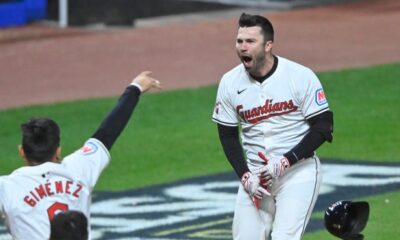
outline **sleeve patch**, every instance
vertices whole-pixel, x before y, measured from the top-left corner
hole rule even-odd
[[[89,142],[87,142],[80,150],[83,155],[89,155],[94,153],[98,150],[98,146],[93,143]]]
[[[320,106],[327,103],[327,100],[324,92],[322,88],[318,89],[317,88],[315,95],[315,102]]]
[[[217,101],[214,108],[214,112],[217,114],[219,114],[219,108],[221,104],[221,102],[219,101]]]

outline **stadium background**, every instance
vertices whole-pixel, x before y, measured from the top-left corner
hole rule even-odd
[[[316,71],[323,71],[395,62],[399,60],[399,33],[397,25],[399,21],[399,2],[395,0],[361,0],[352,3],[326,6],[316,6],[285,11],[259,7],[255,9],[243,7],[227,11],[220,11],[145,19],[136,19],[136,28],[122,27],[104,28],[100,25],[93,25],[86,28],[73,28],[60,29],[45,23],[35,23],[15,28],[1,29],[0,36],[1,49],[0,68],[1,73],[0,104],[1,109],[26,105],[118,95],[121,89],[134,74],[144,69],[154,70],[154,76],[162,79],[166,90],[172,89],[204,86],[217,83],[222,73],[239,62],[233,49],[237,17],[243,11],[264,14],[271,18],[277,29],[276,37],[275,52],[309,66]]]
[[[362,1],[343,1],[339,5],[325,0],[323,7],[312,4],[297,5],[292,1],[285,1],[279,5],[214,7],[184,14],[172,15],[161,13],[157,16],[135,18],[130,27],[126,21],[91,22],[81,26],[74,26],[64,29],[58,28],[50,10],[51,5],[49,0],[48,20],[0,30],[0,98],[1,122],[3,126],[9,116],[19,121],[28,114],[43,114],[62,108],[60,114],[81,114],[87,111],[64,101],[110,97],[114,99],[134,75],[145,69],[152,70],[154,76],[160,79],[165,87],[163,93],[154,93],[153,98],[169,97],[171,101],[170,110],[183,113],[178,99],[185,94],[198,98],[195,92],[204,93],[204,86],[212,91],[223,73],[238,62],[233,51],[237,17],[244,11],[268,16],[276,27],[276,53],[307,65],[319,72],[339,70],[400,62],[400,33],[397,26],[400,21],[400,3],[394,0],[366,0]],[[112,185],[106,182],[119,173],[114,162],[99,183],[99,190],[127,190],[130,183]],[[19,132],[17,128],[2,130],[2,152],[10,152],[9,147],[18,145],[18,136],[10,141],[10,136]],[[0,164],[0,175],[7,174],[13,168],[22,164],[17,160],[16,151],[14,159],[5,154]],[[381,161],[397,162],[399,152],[397,147],[391,147],[395,151],[385,152],[385,156],[378,152],[369,158]],[[66,143],[75,137],[81,139],[85,137],[78,134],[80,122],[76,120],[73,134],[64,137],[67,152],[77,146]],[[189,173],[183,177],[204,176],[215,171],[207,168],[201,173],[192,170],[189,163],[179,169]],[[113,155],[115,161],[120,161],[119,156],[124,156],[122,148],[129,148],[128,141],[138,142],[122,137],[120,145]],[[161,182],[157,179],[148,179],[138,184],[132,182],[132,186],[147,186]],[[93,129],[102,118],[100,114],[92,119],[83,117],[82,121],[90,121]],[[195,115],[196,107],[188,103],[190,111],[178,120]],[[380,141],[390,141],[388,145],[397,146],[399,138],[384,138]],[[147,174],[140,173],[130,176],[131,181],[136,182],[136,178]],[[352,156],[351,150],[337,154],[359,159]],[[173,172],[165,177],[169,181],[176,180]],[[154,172],[163,170],[159,169],[149,169],[149,176],[154,176]],[[149,118],[137,116],[135,124]],[[366,86],[353,85],[356,97],[358,89]],[[390,106],[399,102],[398,96],[395,101],[384,103]],[[106,103],[101,113],[105,113],[111,105]],[[398,111],[392,111],[390,118],[398,117]],[[212,106],[213,98],[203,104]],[[399,85],[395,84],[391,90],[398,90]],[[391,202],[398,202],[398,193]],[[229,165],[224,165],[223,169],[229,171]],[[357,104],[356,99],[348,104]],[[372,136],[375,129],[369,129]],[[160,138],[166,133],[159,132]],[[395,214],[394,221],[400,217]],[[361,157],[369,161],[368,156]],[[146,157],[146,150],[141,157]],[[219,161],[224,161],[221,154]],[[188,154],[183,148],[183,154]],[[194,143],[201,144],[201,140]]]

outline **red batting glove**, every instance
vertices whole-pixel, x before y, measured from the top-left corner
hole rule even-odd
[[[268,195],[268,196],[272,195],[261,185],[260,177],[254,175],[250,172],[245,172],[247,173],[244,173],[241,179],[241,182],[245,190],[249,195],[257,209],[259,208],[259,200],[262,199],[263,195]]]
[[[282,156],[278,161],[274,161],[270,163],[268,162],[270,162],[262,152],[258,152],[259,157],[267,164],[264,167],[260,168],[259,173],[260,171],[261,176],[265,175],[269,175],[273,178],[277,178],[283,175],[286,169],[288,169],[290,166],[289,160],[286,157]]]

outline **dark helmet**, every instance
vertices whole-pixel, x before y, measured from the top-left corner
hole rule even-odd
[[[345,240],[362,240],[363,236],[361,232],[365,227],[367,223],[369,215],[369,204],[366,202],[339,201],[334,203],[326,209],[324,220],[325,222],[325,226],[330,233],[335,236]]]

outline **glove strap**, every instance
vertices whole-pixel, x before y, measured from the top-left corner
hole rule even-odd
[[[280,160],[281,162],[281,166],[282,164],[283,170],[284,170],[290,167],[290,163],[288,159],[285,157],[284,157]]]
[[[241,180],[242,185],[245,185],[248,180],[250,177],[251,176],[250,172],[247,172],[243,174]]]

